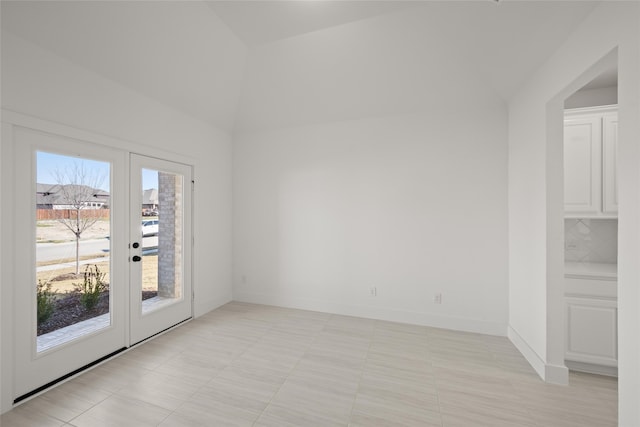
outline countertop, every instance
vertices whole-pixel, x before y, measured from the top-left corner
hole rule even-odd
[[[601,263],[577,262],[565,262],[565,277],[588,278],[617,279],[617,264]]]

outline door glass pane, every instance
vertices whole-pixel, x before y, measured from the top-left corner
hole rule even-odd
[[[110,163],[73,156],[68,156],[39,151],[36,154],[37,169],[35,198],[36,202],[36,270],[35,274],[37,329],[37,351],[44,351],[111,325],[109,285],[111,268],[110,261]]]
[[[142,169],[142,204],[141,208],[142,268],[142,313],[144,314],[173,303],[182,300],[183,290],[182,254],[183,236],[183,201],[184,181],[183,176],[179,174],[148,169]]]

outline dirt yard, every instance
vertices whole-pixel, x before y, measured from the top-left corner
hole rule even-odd
[[[81,272],[79,277],[73,277],[74,268],[70,267],[57,269],[52,271],[42,271],[37,273],[37,279],[44,281],[51,281],[53,290],[60,295],[73,291],[74,288],[73,283],[82,283],[82,274],[85,267],[83,264],[80,268]],[[55,220],[43,220],[37,222],[37,243],[43,243],[47,242],[54,243],[60,243],[75,240],[73,233],[61,223]],[[142,287],[146,290],[157,290],[157,255],[145,255],[142,262],[143,272],[143,279]],[[109,237],[109,227],[110,225],[108,220],[99,220],[82,234],[81,240],[86,240]],[[109,281],[108,271],[109,269],[109,262],[105,261],[96,263],[102,271],[107,272],[107,281]],[[74,261],[71,259],[63,261]],[[41,264],[46,266],[46,262]],[[94,255],[89,258],[95,258]]]

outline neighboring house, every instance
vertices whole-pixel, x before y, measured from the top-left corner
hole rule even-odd
[[[110,192],[81,185],[78,186],[70,184],[66,185],[52,184],[42,184],[38,183],[36,186],[36,203],[37,209],[74,209],[75,207],[67,194],[83,195],[77,200],[82,200],[83,208],[98,209],[109,207]]]
[[[158,189],[153,188],[149,189],[143,191],[142,204],[142,209],[143,213],[153,213],[157,212],[158,208]]]

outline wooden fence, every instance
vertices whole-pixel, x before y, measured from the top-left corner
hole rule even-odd
[[[66,219],[75,218],[75,210],[67,209],[36,209],[36,220],[47,220]],[[105,219],[109,219],[110,213],[110,209],[82,209],[82,216],[96,218]]]

